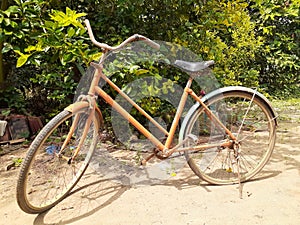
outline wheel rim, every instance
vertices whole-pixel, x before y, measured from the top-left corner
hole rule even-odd
[[[246,93],[236,92],[225,93],[223,96],[220,95],[208,101],[209,107],[230,130],[237,135],[240,146],[239,152],[237,156],[233,148],[208,149],[206,153],[186,152],[186,157],[191,168],[198,176],[211,183],[218,184],[223,184],[238,183],[237,158],[240,164],[240,168],[241,181],[245,181],[249,179],[259,172],[269,159],[273,149],[275,141],[275,123],[269,110],[264,103],[257,98],[252,99],[252,95]],[[219,131],[211,124],[206,127],[206,131],[202,128],[194,129],[198,126],[204,125],[209,120],[204,121],[203,109],[200,108],[192,117],[190,122],[185,132],[186,136],[190,134],[201,136],[203,142],[214,142],[224,140],[227,138],[225,134]],[[246,108],[249,111],[245,118],[241,117],[238,108],[245,115]],[[240,98],[234,98],[238,93]],[[190,141],[187,145],[191,145]]]
[[[42,140],[37,140],[39,148],[36,150],[25,171],[29,171],[24,180],[24,199],[28,208],[33,211],[43,211],[51,207],[61,201],[76,184],[84,172],[89,162],[96,144],[98,126],[97,122],[94,121],[90,128],[88,135],[80,152],[72,164],[68,164],[66,159],[57,157],[54,153],[59,151],[60,148],[66,135],[64,131],[68,127],[63,127],[72,121],[72,114],[67,112],[59,121],[59,123],[50,130],[46,136],[40,138]],[[76,136],[80,136],[80,128],[79,128],[69,144],[65,149],[64,154],[66,157],[70,157],[78,140]],[[85,114],[81,111],[82,118],[81,123],[84,124]],[[36,139],[39,139],[38,135]],[[49,125],[50,127],[54,125]]]

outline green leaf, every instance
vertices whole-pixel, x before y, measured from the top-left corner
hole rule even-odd
[[[73,37],[73,36],[75,33],[75,31],[73,27],[69,27],[68,30],[68,35],[69,37]]]
[[[24,37],[25,35],[22,31],[20,32],[14,32],[13,35],[19,39],[25,38]],[[22,41],[21,39],[20,42]],[[23,40],[24,40],[25,39],[23,39]]]
[[[73,58],[73,54],[69,53],[70,54],[64,54],[61,58],[60,60],[62,65],[66,65],[66,63],[71,62]]]
[[[139,66],[138,65],[134,65],[130,67],[129,72],[131,73],[135,73],[138,68],[139,70]]]
[[[64,79],[64,83],[68,83],[67,82],[69,78],[69,76],[65,76]]]
[[[18,52],[22,55],[18,58],[17,63],[16,68],[17,66],[17,68],[22,66],[26,63],[28,59],[31,55],[32,54],[23,54],[20,52]],[[16,49],[15,52],[17,52]]]
[[[2,53],[6,53],[14,48],[11,46],[13,45],[6,43],[2,49]]]
[[[6,11],[7,12],[13,13],[17,13],[21,10],[20,9],[18,6],[14,5],[10,6]]]
[[[5,29],[3,30],[5,35],[9,35],[8,36],[13,34],[13,32],[12,31],[8,31]]]
[[[39,51],[43,51],[44,50],[42,46],[42,42],[40,41],[34,46],[31,45],[29,46],[23,51],[28,52]]]
[[[6,10],[4,12],[9,18],[10,16],[10,14],[18,13],[19,11],[19,7],[15,5],[13,6],[11,6]]]
[[[35,51],[36,49],[36,47],[34,46],[29,46],[23,51],[28,52]]]
[[[76,27],[80,27],[80,28],[84,29],[83,25],[78,21],[77,20],[78,18],[86,15],[86,13],[78,13],[77,15],[76,11],[72,10],[71,9],[67,7],[66,9],[66,13],[56,10],[52,10],[52,14],[50,14],[50,18],[55,21],[58,22],[59,25],[64,27],[67,26],[71,25],[71,24]]]
[[[149,72],[149,70],[144,69],[140,69],[136,71],[135,74],[138,75],[144,74]]]
[[[103,53],[101,52],[97,52],[99,53],[92,54],[90,57],[91,60],[95,60],[95,61],[99,60],[101,56]]]
[[[55,23],[51,21],[45,21],[44,26],[45,24],[45,28],[50,28],[52,29],[56,28],[56,23]]]
[[[11,20],[8,18],[4,18],[4,23],[7,27],[8,26],[11,24]]]

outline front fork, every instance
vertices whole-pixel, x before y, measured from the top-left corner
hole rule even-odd
[[[72,124],[65,140],[60,150],[57,154],[58,157],[66,159],[68,162],[68,164],[71,164],[74,160],[78,154],[85,140],[92,122],[93,118],[95,115],[96,102],[95,98],[88,95],[86,96],[81,97],[81,101],[79,101],[71,105],[64,109],[72,113],[76,112],[82,108],[87,108],[88,106],[88,112],[87,110],[88,117],[85,123],[82,134],[81,135],[80,140],[76,148],[73,152],[71,157],[67,157],[62,154],[64,150],[69,143],[78,125],[80,117],[80,113],[76,114],[73,120]]]

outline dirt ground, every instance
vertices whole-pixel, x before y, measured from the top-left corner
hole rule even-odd
[[[184,225],[194,225],[235,224],[292,225],[299,224],[300,218],[300,127],[299,118],[298,120],[280,123],[277,134],[277,143],[270,161],[260,174],[251,181],[243,184],[243,199],[239,198],[238,185],[218,186],[209,185],[200,181],[188,168],[170,179],[154,184],[149,184],[125,186],[102,178],[95,174],[88,171],[84,178],[79,183],[69,197],[47,212],[37,215],[30,215],[23,212],[18,208],[15,198],[15,188],[19,167],[12,167],[7,170],[7,166],[14,162],[18,164],[18,158],[25,157],[25,146],[1,146],[2,152],[12,150],[0,157],[0,225],[30,225],[79,224],[142,225]]]

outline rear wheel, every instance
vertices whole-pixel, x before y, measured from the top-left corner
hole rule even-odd
[[[211,148],[201,151],[186,151],[185,155],[189,165],[196,175],[209,183],[218,184],[227,184],[243,182],[251,178],[259,172],[265,165],[268,161],[272,153],[275,142],[275,134],[276,124],[274,116],[267,102],[255,93],[239,90],[232,90],[213,96],[204,102],[210,109],[237,138],[234,145],[228,148],[220,147]],[[184,147],[199,145],[206,143],[215,144],[230,139],[226,133],[211,122],[205,112],[201,104],[190,117],[184,131],[183,139],[190,138]]]
[[[87,106],[72,113],[68,111],[63,111],[53,118],[41,131],[32,143],[22,165],[19,176],[17,186],[17,201],[21,209],[27,213],[40,213],[52,207],[64,198],[69,193],[79,180],[85,171],[89,163],[97,143],[98,137],[98,132],[100,124],[97,114],[93,117],[92,122],[89,128],[88,133],[78,154],[72,163],[68,163],[67,158],[71,157],[79,142],[90,111]],[[79,118],[77,127],[68,144],[62,152],[63,157],[59,157],[55,154],[59,152],[70,129],[74,115]]]

